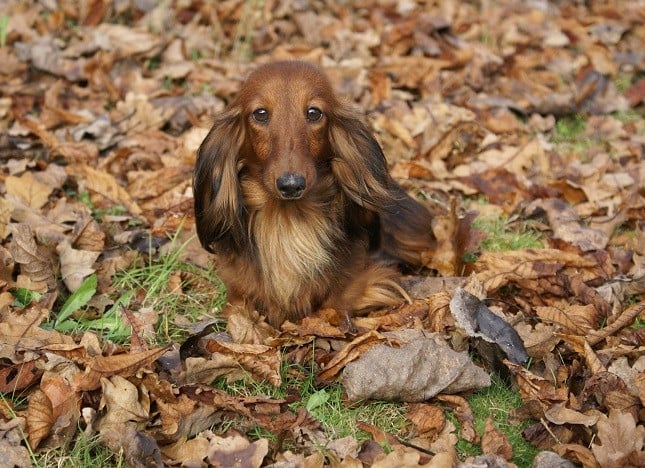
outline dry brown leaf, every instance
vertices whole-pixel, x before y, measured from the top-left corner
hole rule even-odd
[[[415,322],[420,322],[425,321],[428,315],[428,305],[426,300],[416,300],[411,303],[406,303],[399,306],[384,313],[374,313],[367,317],[357,317],[353,319],[353,324],[361,330],[389,330],[414,326]]]
[[[438,395],[436,399],[454,408],[455,414],[461,426],[460,435],[461,438],[471,443],[477,443],[478,439],[474,424],[474,419],[471,407],[466,399],[458,395]]]
[[[76,178],[81,185],[87,189],[98,193],[116,204],[121,204],[132,214],[136,216],[141,214],[142,210],[123,187],[119,185],[114,176],[106,172],[96,169],[84,164],[75,164],[66,167],[68,175]]]
[[[192,168],[187,166],[179,166],[177,167],[167,167],[154,171],[133,171],[128,174],[130,182],[127,187],[127,191],[134,200],[144,200],[152,198],[156,198],[175,187],[180,186],[189,181],[192,174]]]
[[[197,435],[193,438],[188,440],[184,437],[172,444],[162,446],[161,449],[165,459],[178,463],[184,466],[199,465],[206,456],[209,446],[209,439],[202,433]]]
[[[331,338],[345,338],[345,333],[338,327],[342,320],[337,312],[333,309],[324,309],[319,311],[315,315],[304,317],[299,324],[286,324],[287,326],[282,329],[286,331],[293,331],[302,337],[307,336],[313,336]]]
[[[138,371],[150,365],[168,350],[168,346],[163,347],[159,347],[133,354],[118,354],[110,356],[99,356],[95,358],[90,358],[86,365],[85,372],[76,376],[71,384],[80,391],[87,391],[97,389],[102,378],[117,375],[124,377],[128,377],[133,375]]]
[[[565,310],[561,310],[560,308],[553,306],[544,306],[535,308],[536,314],[544,321],[556,325],[557,327],[578,335],[583,336],[592,331],[592,326],[584,320],[575,320],[580,316],[570,312],[575,312],[575,306],[569,306],[567,305]]]
[[[29,443],[32,448],[37,448],[41,441],[48,436],[55,421],[53,414],[52,406],[51,402],[45,393],[40,390],[35,390],[30,397],[26,417],[26,426],[27,436]]]
[[[101,229],[99,224],[94,220],[89,212],[84,210],[80,215],[80,219],[76,216],[77,221],[74,226],[74,230],[72,234],[72,245],[80,250],[98,252],[102,253],[105,246],[105,234]]]
[[[39,209],[43,207],[49,200],[49,196],[52,192],[53,188],[36,180],[32,172],[25,172],[22,176],[18,177],[14,176],[8,176],[5,180],[6,193],[20,199],[23,203],[32,208]]]
[[[553,448],[554,451],[563,457],[580,462],[584,468],[600,468],[600,466],[596,460],[592,452],[589,448],[576,444],[556,444]]]
[[[159,447],[154,438],[142,431],[137,430],[136,423],[130,421],[115,425],[106,425],[100,430],[101,442],[111,450],[116,453],[123,453],[126,465],[139,467],[148,466],[153,466],[155,467],[164,465]]]
[[[587,341],[584,336],[557,334],[556,335],[561,338],[574,349],[574,351],[580,355],[585,359],[586,363],[590,370],[592,375],[594,375],[602,372],[606,372],[606,369],[596,354]]]
[[[498,289],[502,286],[511,282],[553,276],[565,267],[583,268],[597,266],[595,261],[577,254],[554,249],[527,250],[504,252],[484,252],[474,265],[478,279],[485,285],[485,289],[489,293]]]
[[[25,274],[30,280],[36,284],[40,284],[45,288],[50,288],[55,284],[54,271],[48,250],[41,246],[37,245],[29,226],[25,224],[13,224],[11,228],[13,236],[13,241],[10,245],[9,249],[16,263],[21,264],[21,273]]]
[[[565,387],[555,388],[552,382],[534,374],[520,365],[514,364],[506,360],[505,362],[512,374],[516,377],[518,387],[523,400],[528,401],[535,400],[539,402],[542,409],[545,410],[552,406],[554,403],[563,402],[567,400],[568,389]]]
[[[267,346],[261,345],[230,343],[226,343],[215,340],[209,340],[205,347],[207,351],[213,353],[212,360],[217,360],[218,355],[222,355],[226,358],[232,359],[239,366],[255,378],[259,380],[265,380],[277,387],[281,386],[280,365],[280,350]]]
[[[560,340],[555,334],[555,327],[542,323],[537,323],[534,327],[526,323],[519,323],[514,326],[521,338],[526,348],[527,352],[532,358],[542,360],[549,355]]]
[[[597,422],[600,415],[598,411],[591,410],[584,414],[578,411],[566,407],[564,403],[556,403],[544,412],[546,419],[555,424],[561,425],[564,424],[580,424],[588,427],[593,426]]]
[[[397,445],[388,455],[383,454],[377,457],[371,468],[389,468],[393,467],[410,468],[424,467],[427,468],[451,468],[456,460],[452,457],[443,455],[432,458],[412,448],[401,445]]]
[[[319,376],[322,380],[331,380],[350,362],[357,358],[367,350],[381,342],[385,341],[385,337],[381,334],[375,331],[371,331],[359,336],[343,347],[327,364]]]
[[[421,442],[427,442],[423,446],[428,446],[441,432],[445,426],[446,420],[443,411],[438,406],[422,403],[410,404],[406,415],[407,419],[411,421],[414,426],[411,432],[414,437],[412,443],[419,446]]]
[[[635,304],[624,310],[616,320],[601,330],[591,330],[588,337],[589,344],[593,346],[597,344],[607,337],[613,335],[618,331],[632,324],[636,317],[640,315],[645,309],[645,299]]]
[[[54,330],[46,330],[39,325],[49,317],[50,307],[45,300],[42,306],[36,305],[25,310],[20,313],[9,313],[3,316],[3,320],[0,323],[0,343],[9,345],[14,348],[29,349],[39,349],[51,345],[62,344],[74,346],[74,341],[71,336],[62,334]],[[49,299],[53,302],[56,296],[52,295]]]
[[[638,460],[643,460],[645,456],[643,449],[645,442],[645,427],[641,425],[637,426],[632,415],[627,412],[622,412],[610,409],[608,417],[603,415],[597,423],[597,440],[600,442],[591,444],[591,450],[599,464],[604,468],[619,468],[630,465],[635,466]]]
[[[150,415],[150,397],[145,387],[139,387],[126,379],[118,375],[113,375],[108,378],[101,378],[102,399],[98,409],[104,409],[104,414],[98,421],[97,426],[99,430],[103,427],[110,425],[118,425],[123,424],[129,421],[136,422],[146,421]]]
[[[11,365],[4,365],[0,366],[0,393],[10,393],[22,390],[36,382],[42,374],[42,370],[36,367],[39,360],[35,359]]]
[[[550,225],[554,232],[554,237],[563,240],[579,247],[583,252],[602,249],[606,246],[609,239],[609,235],[599,230],[583,226],[579,216],[576,211],[563,200],[559,199],[540,200],[539,206],[545,210]]]
[[[2,462],[8,467],[16,467],[20,468],[33,466],[29,451],[21,444],[24,437],[24,431],[22,426],[24,426],[24,418],[16,417],[5,422],[0,423],[0,451],[2,454]]]
[[[69,291],[73,292],[77,290],[85,279],[96,271],[94,267],[96,261],[101,253],[100,251],[88,251],[73,249],[67,240],[57,246],[57,252],[60,257],[60,261],[61,275],[64,282]]]
[[[400,445],[400,441],[393,435],[374,425],[361,421],[357,421],[357,427],[362,430],[369,434],[373,441],[377,443],[382,445],[386,444],[396,446]]]
[[[230,335],[233,342],[247,344],[265,344],[269,339],[277,334],[276,330],[263,320],[261,320],[257,311],[250,311],[247,307],[227,305],[223,310],[222,315],[227,318],[227,331]]]
[[[78,371],[77,367],[71,363],[67,365],[59,366],[63,369],[56,368],[55,374],[51,371],[44,374],[40,386],[40,388],[46,396],[51,406],[51,417],[54,423],[51,429],[53,440],[50,440],[50,445],[55,446],[64,445],[67,438],[76,432],[78,422],[80,415],[81,398],[80,393],[71,386],[69,382]]]
[[[490,378],[489,374],[473,364],[465,353],[458,353],[452,350],[441,337],[435,334],[426,334],[420,330],[408,329],[386,334],[402,344],[397,348],[383,344],[371,348],[354,361],[348,363],[343,371],[342,382],[349,400],[354,401],[366,399],[380,399],[394,401],[421,402],[428,399],[439,393],[457,393],[462,391],[480,389],[490,385]]]
[[[493,418],[492,416],[488,416],[485,423],[484,432],[481,441],[482,451],[486,454],[491,454],[499,456],[508,461],[510,461],[513,456],[512,446],[504,433],[495,427]]]
[[[208,462],[215,466],[219,466],[223,467],[240,465],[241,466],[247,466],[250,468],[259,468],[268,452],[268,439],[260,439],[251,443],[246,438],[236,435],[229,437],[221,437],[214,435],[210,441],[208,452]]]

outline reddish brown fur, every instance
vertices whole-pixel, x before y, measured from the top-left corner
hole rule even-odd
[[[199,149],[194,178],[195,208],[198,235],[203,246],[216,255],[218,269],[229,290],[229,300],[233,303],[243,302],[263,312],[270,323],[278,327],[285,319],[297,320],[321,307],[330,307],[349,313],[401,302],[401,291],[396,282],[398,275],[395,264],[421,265],[421,254],[434,246],[429,212],[405,193],[389,175],[383,153],[358,114],[336,97],[328,80],[319,68],[303,62],[278,62],[262,66],[250,75],[236,98],[219,117]],[[268,120],[262,123],[253,117],[258,109],[266,109]],[[316,121],[317,113],[310,108],[322,110],[322,117]]]

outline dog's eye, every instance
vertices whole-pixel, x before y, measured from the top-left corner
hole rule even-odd
[[[252,112],[252,118],[256,121],[260,123],[267,123],[269,120],[269,112],[264,108],[258,108]]]
[[[307,110],[306,117],[309,122],[316,122],[322,119],[323,115],[322,111],[319,109],[315,107],[309,107]]]

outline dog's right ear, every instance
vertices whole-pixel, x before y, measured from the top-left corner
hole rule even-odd
[[[225,110],[217,119],[198,151],[193,180],[194,205],[197,233],[203,247],[212,253],[212,242],[231,236],[234,241],[245,234],[244,217],[239,178],[240,155],[245,137],[244,127],[239,109],[234,107]]]

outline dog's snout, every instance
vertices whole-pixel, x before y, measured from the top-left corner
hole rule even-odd
[[[286,199],[296,199],[300,197],[306,188],[306,180],[304,176],[298,173],[286,172],[276,179],[276,186],[282,197]]]

